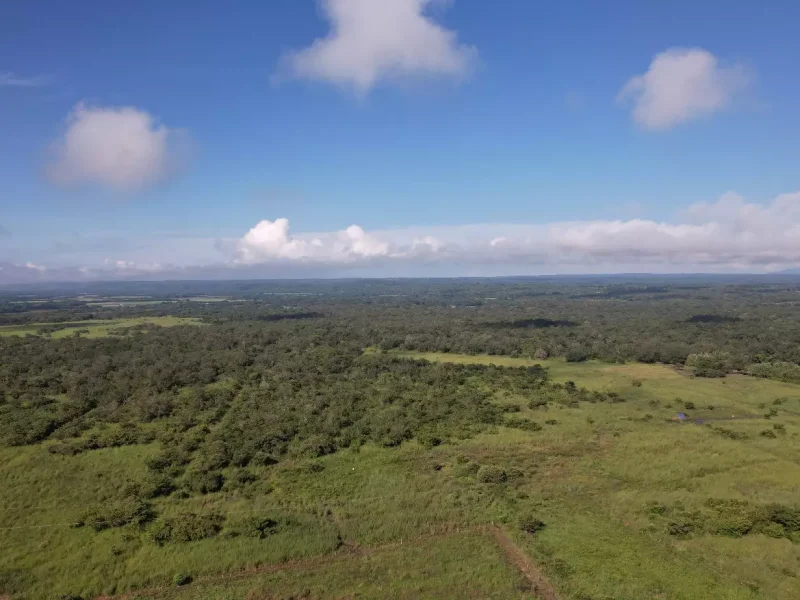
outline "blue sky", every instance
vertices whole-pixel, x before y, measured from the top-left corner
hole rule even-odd
[[[66,278],[209,276],[456,274],[652,271],[765,271],[797,266],[800,261],[800,122],[799,37],[800,5],[793,3],[670,2],[553,2],[453,0],[276,0],[235,3],[235,11],[216,2],[81,2],[5,3],[0,17],[0,282]]]

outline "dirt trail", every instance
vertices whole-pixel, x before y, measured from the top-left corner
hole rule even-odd
[[[441,528],[413,538],[371,546],[360,546],[352,542],[343,540],[340,534],[340,548],[333,553],[306,559],[300,559],[195,578],[192,583],[180,589],[173,586],[161,586],[137,590],[113,596],[98,596],[94,600],[129,600],[159,596],[167,593],[190,589],[202,586],[231,582],[277,572],[312,569],[405,545],[412,545],[434,539],[471,533],[491,534],[510,564],[516,567],[530,584],[532,592],[540,600],[559,600],[552,587],[540,571],[527,556],[508,536],[500,527],[492,525],[457,526],[453,524],[446,524]]]
[[[541,600],[559,600],[553,588],[544,576],[540,570],[529,558],[511,539],[500,527],[493,525],[488,528],[509,562],[518,568],[531,585],[531,589],[535,596]]]

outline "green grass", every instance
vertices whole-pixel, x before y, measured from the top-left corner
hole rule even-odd
[[[460,600],[464,598],[480,598],[501,600],[530,599],[531,595],[525,592],[525,582],[516,570],[506,563],[497,545],[485,533],[461,532],[438,537],[423,538],[382,547],[363,549],[358,553],[340,553],[326,560],[312,561],[291,565],[280,571],[239,577],[220,582],[198,581],[182,590],[174,589],[159,595],[135,595],[135,599],[163,598],[231,600],[245,598],[291,598],[303,593],[306,598],[327,599],[356,597],[361,599],[408,598],[430,598]]]
[[[145,478],[144,460],[157,451],[157,444],[91,451],[74,456],[53,456],[42,446],[0,449],[0,587],[28,598],[47,598],[53,593],[74,593],[88,597],[170,584],[175,573],[184,572],[198,580],[183,591],[169,591],[177,598],[383,598],[522,598],[519,573],[507,564],[490,538],[470,532],[473,525],[493,522],[501,525],[540,566],[564,599],[800,599],[800,545],[758,534],[735,538],[704,534],[683,540],[666,534],[667,517],[653,516],[647,509],[649,502],[700,510],[708,499],[733,499],[751,502],[796,504],[800,495],[800,386],[738,376],[712,380],[693,378],[666,366],[530,361],[502,357],[414,354],[423,359],[513,365],[544,364],[556,381],[574,381],[578,386],[620,393],[626,403],[582,403],[572,408],[555,403],[545,410],[527,408],[527,398],[506,391],[496,394],[496,402],[520,404],[519,414],[543,425],[542,431],[528,432],[499,426],[468,440],[454,440],[429,450],[412,441],[394,449],[366,446],[311,460],[289,460],[272,467],[252,468],[256,482],[207,496],[157,498],[155,508],[161,514],[219,511],[231,522],[248,515],[274,518],[282,524],[278,533],[265,539],[221,536],[197,542],[157,546],[144,531],[125,528],[96,532],[68,527],[89,505],[113,499],[128,479]],[[230,570],[258,569],[287,562],[286,569],[223,582],[202,580]],[[519,472],[502,484],[481,483],[474,471],[480,466]],[[520,515],[535,513],[548,526],[534,537],[518,530]],[[692,418],[729,419],[702,424],[670,420],[681,409]],[[778,423],[787,431],[771,440],[758,434]],[[749,435],[740,441],[719,435],[714,426]],[[367,549],[355,557],[340,548],[341,541]],[[779,413],[767,420],[763,414],[774,405]],[[779,406],[771,403],[776,397],[789,398]],[[676,398],[697,406],[687,410]]]
[[[0,326],[0,336],[45,335],[52,339],[68,337],[79,331],[82,337],[92,338],[101,337],[108,337],[113,329],[132,327],[144,324],[150,324],[165,327],[169,327],[181,325],[200,325],[200,319],[169,316],[156,316],[103,320],[94,320],[51,323],[41,323],[21,325],[12,325]],[[50,333],[42,333],[42,328],[50,327],[69,324],[69,327]]]

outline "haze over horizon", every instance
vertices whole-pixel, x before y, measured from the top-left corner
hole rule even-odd
[[[800,6],[789,2],[739,6],[723,3],[616,4],[613,10],[588,2],[546,7],[514,0],[491,5],[471,0],[282,0],[268,3],[244,3],[229,11],[214,3],[62,4],[11,3],[0,15],[0,282],[328,277],[461,276],[628,273],[768,273],[800,269],[800,184],[798,166],[800,83],[791,74],[800,51]]]

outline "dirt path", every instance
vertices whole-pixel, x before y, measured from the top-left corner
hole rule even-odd
[[[498,545],[509,563],[516,567],[530,584],[532,592],[540,600],[558,600],[552,587],[540,571],[527,556],[508,536],[499,526],[491,525],[457,526],[453,524],[447,524],[440,529],[409,539],[396,541],[374,546],[360,546],[352,542],[343,540],[340,534],[340,548],[333,553],[306,559],[300,559],[195,578],[192,583],[180,588],[173,586],[161,586],[137,590],[113,596],[98,596],[94,600],[133,600],[137,598],[155,597],[171,592],[240,580],[282,571],[301,571],[325,566],[406,545],[418,544],[433,539],[472,533],[490,534]]]
[[[531,585],[532,592],[541,600],[558,600],[556,593],[541,571],[515,543],[510,538],[500,527],[492,525],[489,530],[509,562],[518,568]]]

